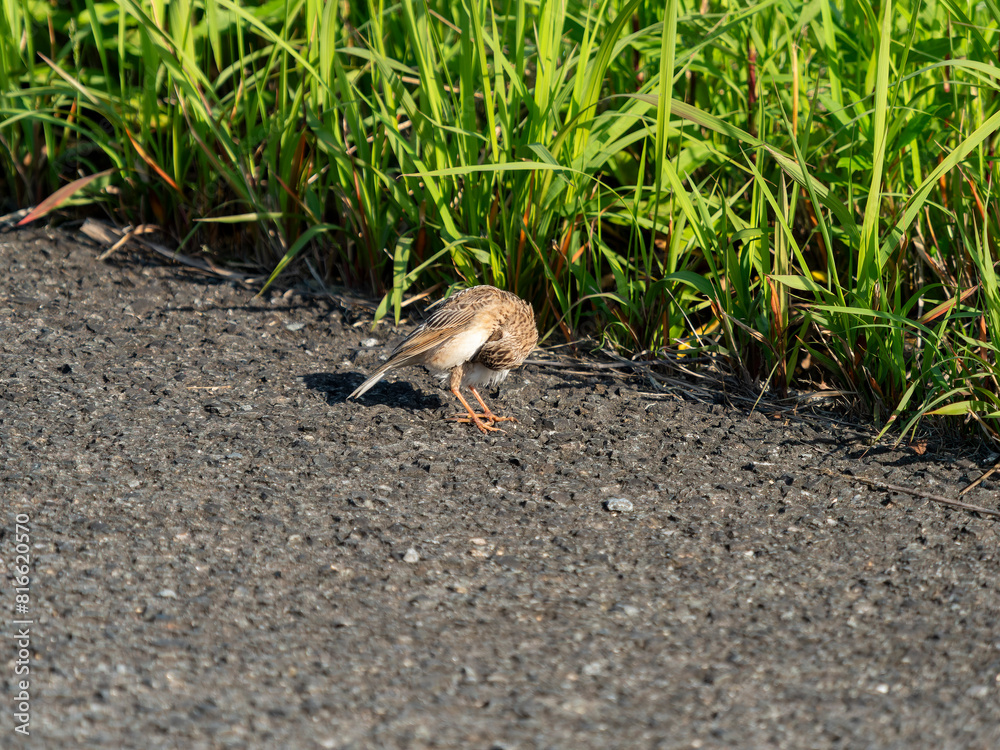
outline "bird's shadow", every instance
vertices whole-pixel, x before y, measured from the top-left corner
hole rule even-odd
[[[404,381],[388,381],[382,380],[360,398],[360,402],[370,405],[382,405],[415,409],[435,409],[443,407],[444,403],[438,395],[425,392]],[[359,373],[310,373],[303,376],[303,382],[307,388],[324,393],[328,404],[332,405],[346,402],[350,394],[365,380],[365,376]]]

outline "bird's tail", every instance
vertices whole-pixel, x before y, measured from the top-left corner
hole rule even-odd
[[[359,398],[374,386],[378,382],[382,379],[386,372],[394,367],[396,363],[390,361],[384,364],[373,374],[348,396],[348,398]]]

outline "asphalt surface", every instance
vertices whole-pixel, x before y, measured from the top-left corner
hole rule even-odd
[[[952,497],[997,459],[983,448],[914,450],[872,446],[869,432],[814,417],[736,408],[677,390],[658,394],[648,382],[599,370],[530,365],[512,374],[492,404],[522,421],[493,437],[445,420],[458,406],[422,369],[392,374],[357,403],[344,399],[408,327],[370,329],[368,312],[335,301],[286,295],[257,300],[247,289],[125,250],[99,263],[100,248],[58,230],[0,233],[0,473],[3,570],[2,748],[994,748],[1000,745],[1000,586],[997,520],[869,486],[845,473]],[[15,597],[18,532],[27,534],[31,569],[20,615]],[[998,484],[990,479],[962,499],[998,510]],[[18,707],[27,708],[29,736],[16,732]]]

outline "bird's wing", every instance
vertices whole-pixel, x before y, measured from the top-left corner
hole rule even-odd
[[[426,353],[467,331],[482,327],[479,318],[482,311],[470,309],[462,310],[451,310],[443,309],[433,316],[421,327],[408,337],[394,350],[386,364],[392,367],[401,367],[419,358]],[[489,338],[490,332],[485,332],[479,346]]]
[[[390,368],[403,366],[413,359],[431,350],[450,338],[474,326],[479,327],[484,321],[479,317],[485,313],[493,300],[469,294],[470,290],[465,290],[451,298],[422,325],[396,347],[385,364]],[[490,334],[496,325],[490,325]]]
[[[476,287],[459,292],[454,295],[429,317],[423,326],[429,329],[454,329],[470,324],[479,312],[490,307],[495,304],[495,295],[487,294],[480,292],[485,287]],[[492,291],[499,291],[486,287]]]

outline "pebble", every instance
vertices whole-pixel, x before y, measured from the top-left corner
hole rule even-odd
[[[286,324],[286,330],[291,331],[298,331],[304,328],[306,324],[303,322],[294,322]]]
[[[177,598],[177,594],[173,589],[166,588],[158,592],[157,597],[164,598],[175,599]]]
[[[419,554],[413,547],[408,548],[403,557],[403,561],[407,563],[414,563],[419,562],[420,558]]]
[[[627,616],[632,617],[636,616],[641,613],[639,607],[635,605],[626,603],[617,603],[612,607],[612,611],[620,612]]]
[[[610,498],[605,502],[605,506],[608,511],[615,512],[629,512],[633,511],[634,507],[632,502],[625,498]]]
[[[365,339],[361,342],[362,347],[372,348],[378,345],[378,339],[373,337]]]

